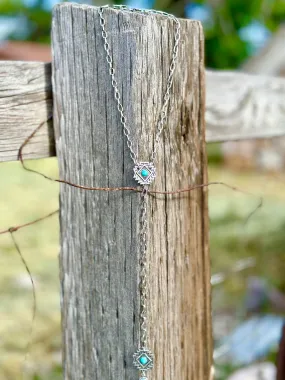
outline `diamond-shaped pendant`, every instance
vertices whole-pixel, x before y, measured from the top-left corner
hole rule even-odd
[[[153,368],[153,364],[154,356],[148,349],[144,348],[140,349],[133,355],[134,360],[133,362],[134,366],[140,370],[145,371],[149,370],[149,369]]]
[[[142,185],[147,185],[151,183],[154,179],[156,175],[156,170],[153,164],[154,163],[146,162],[139,162],[134,168],[134,177],[137,182]]]

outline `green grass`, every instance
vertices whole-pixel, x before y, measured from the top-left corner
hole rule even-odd
[[[210,167],[210,180],[219,180],[237,187],[250,194],[243,193],[218,186],[211,188],[209,194],[210,226],[212,269],[213,273],[229,268],[235,260],[246,257],[255,257],[257,264],[253,274],[267,278],[270,283],[285,291],[285,281],[284,277],[285,265],[284,255],[285,251],[285,237],[284,233],[285,221],[284,207],[285,203],[285,178],[252,173],[234,173],[220,168]],[[262,196],[262,207],[256,209],[260,201]]]
[[[213,273],[229,269],[239,258],[252,256],[257,258],[257,267],[252,272],[266,278],[281,289],[285,288],[283,272],[285,268],[284,258],[285,237],[283,232],[285,224],[285,178],[274,178],[270,176],[251,173],[234,173],[214,166],[209,169],[209,180],[223,181],[256,195],[250,195],[233,191],[222,186],[213,186],[209,188],[209,198],[211,226],[211,253]],[[35,280],[37,301],[37,314],[34,326],[30,353],[25,364],[24,380],[56,380],[61,377],[59,364],[60,338],[59,287],[58,272],[59,234],[58,217],[56,215],[35,225],[22,229],[14,234]],[[12,243],[11,236],[7,235],[0,235],[0,338],[0,380],[13,380],[21,378],[22,367],[30,332],[32,313],[32,291],[26,271]],[[6,163],[0,165],[1,190],[0,205],[0,230],[36,219],[58,208],[58,185],[34,174],[23,171],[18,163]],[[223,286],[225,296],[223,300],[226,306],[232,307],[240,303],[245,284],[243,275],[231,277]],[[55,158],[30,162],[28,164],[51,175],[57,177],[57,164]],[[264,205],[245,223],[246,218],[259,202],[259,196],[264,196]]]
[[[34,372],[42,375],[41,379],[56,379],[54,374],[47,375],[57,365],[60,348],[59,282],[58,273],[59,233],[58,216],[56,215],[48,219],[18,231],[14,235],[29,266],[36,284],[37,314],[32,336],[33,342],[28,359],[26,361],[25,379],[33,379]],[[0,380],[20,379],[26,349],[30,334],[33,302],[30,280],[9,235],[0,235],[0,313],[1,317],[0,332]],[[49,182],[38,176],[24,171],[18,163],[6,163],[0,165],[1,190],[0,205],[0,230],[28,222],[40,217],[58,208],[58,186],[54,183]],[[31,163],[34,168],[44,170],[51,175],[57,176],[57,164],[55,159],[35,161]]]

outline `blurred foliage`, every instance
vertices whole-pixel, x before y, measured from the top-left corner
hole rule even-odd
[[[62,380],[63,377],[62,368],[61,366],[55,366],[50,373],[49,373],[45,375],[37,374],[33,375],[32,380]]]
[[[229,363],[225,363],[220,365],[221,364],[216,365],[215,370],[215,380],[227,380],[229,376],[239,369],[240,368]]]
[[[212,165],[218,165],[223,164],[224,160],[224,156],[222,150],[221,143],[210,143],[206,145],[207,151],[208,163]]]
[[[46,2],[42,0],[37,0],[33,1],[31,6],[27,5],[30,3],[20,0],[1,0],[0,5],[0,15],[10,17],[19,17],[27,23],[27,34],[23,34],[23,39],[45,43],[50,43],[51,14],[50,9],[46,9]],[[16,30],[15,32],[10,34],[9,39],[13,40],[18,39],[18,35]]]
[[[250,54],[250,48],[249,43],[241,40],[239,32],[242,28],[247,26],[257,20],[264,24],[270,31],[274,32],[279,26],[281,22],[285,21],[285,4],[284,0],[201,0],[197,0],[197,3],[210,5],[213,11],[212,13],[214,20],[211,27],[205,30],[206,40],[206,60],[209,67],[225,69],[228,68],[234,68],[240,65]]]
[[[213,273],[224,271],[231,267],[236,260],[251,257],[256,259],[256,267],[246,270],[246,276],[254,275],[264,279],[270,284],[285,292],[285,280],[284,276],[285,268],[284,254],[285,240],[284,230],[285,224],[285,218],[282,206],[285,200],[283,177],[277,179],[270,175],[247,172],[239,172],[233,173],[227,169],[216,166],[209,166],[210,180],[214,178],[243,190],[247,193],[235,192],[222,186],[209,186],[210,233],[212,266]],[[244,301],[241,296],[245,288],[245,278],[239,272],[239,275],[231,276],[224,285],[226,287],[225,296],[222,300],[222,304],[214,305],[218,309],[226,305],[234,310],[237,306],[237,299],[240,306]],[[262,206],[258,208],[262,196]]]
[[[229,376],[236,372],[237,371],[242,368],[245,368],[242,366],[236,366],[230,363],[216,363],[215,368],[215,380],[228,380]],[[276,364],[277,356],[277,347],[276,350],[272,349],[266,358],[266,362],[268,363],[269,362],[275,365]],[[260,380],[263,380],[264,378],[261,373],[260,378]],[[246,377],[245,380],[248,380],[248,377]]]
[[[205,23],[206,49],[206,62],[208,67],[225,69],[238,67],[252,52],[249,42],[241,39],[240,34],[241,29],[256,21],[260,22],[269,31],[274,32],[285,19],[285,0],[195,0],[195,2],[189,1],[185,8],[185,1],[175,0],[156,0],[153,7],[157,9],[161,9],[175,14],[181,17],[186,17],[187,13],[187,7],[195,5],[201,5],[207,8],[211,18],[211,22]],[[51,14],[49,7],[51,3],[47,0],[36,0],[32,1],[16,0],[2,0],[0,4],[0,15],[13,16],[24,16],[27,22],[28,28],[28,32],[24,39],[41,42],[50,42],[50,36]],[[8,38],[15,39],[15,34],[12,33]]]

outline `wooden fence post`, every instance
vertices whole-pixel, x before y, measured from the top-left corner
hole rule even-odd
[[[132,365],[132,353],[137,350],[138,320],[138,261],[137,246],[139,194],[127,192],[93,192],[62,185],[60,195],[61,217],[61,243],[60,266],[61,277],[64,379],[72,380],[93,380],[138,379],[138,374]],[[209,380],[212,359],[210,300],[210,269],[208,251],[207,190],[200,189],[183,195],[151,197],[149,217],[150,302],[149,309],[150,337],[149,345],[156,355],[155,366],[149,378],[159,380]],[[117,112],[104,52],[97,7],[64,3],[55,7],[53,13],[53,79],[54,125],[61,178],[88,186],[134,186],[133,167]],[[123,94],[123,102],[132,135],[138,143],[140,160],[147,160],[152,148],[156,122],[166,84],[173,40],[173,24],[161,16],[148,16],[112,10],[105,11],[119,86]],[[195,21],[181,20],[182,40],[170,103],[169,118],[158,153],[157,177],[152,188],[171,190],[207,182],[204,128],[204,84],[203,35],[200,24]]]

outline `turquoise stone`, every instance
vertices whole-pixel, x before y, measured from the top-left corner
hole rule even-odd
[[[142,365],[146,365],[148,362],[148,358],[145,356],[141,356],[139,360]]]
[[[143,177],[147,177],[149,174],[148,170],[144,169],[141,170],[141,174]]]

